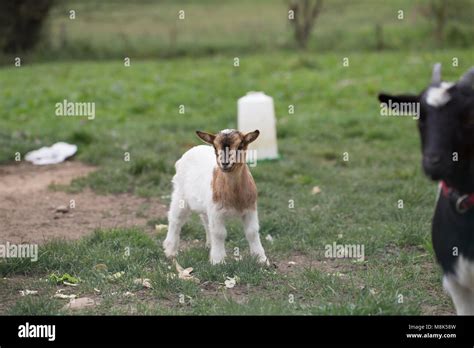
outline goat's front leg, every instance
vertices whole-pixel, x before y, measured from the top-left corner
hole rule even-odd
[[[223,263],[226,256],[225,245],[225,239],[227,234],[224,221],[223,216],[217,213],[213,212],[208,215],[209,226],[210,246],[210,262],[213,264]]]
[[[257,256],[259,262],[264,263],[268,265],[269,263],[262,245],[259,234],[259,223],[257,209],[246,212],[243,216],[243,220],[245,233],[247,240],[249,244],[250,250],[251,255]]]
[[[443,284],[445,289],[451,297],[455,306],[457,314],[460,315],[474,315],[474,293],[471,289],[464,287],[458,283],[458,281],[451,276],[447,276],[445,275],[443,279]]]

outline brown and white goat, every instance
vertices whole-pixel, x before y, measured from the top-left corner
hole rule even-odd
[[[249,243],[251,255],[256,256],[259,262],[266,263],[268,262],[260,240],[257,206],[257,191],[255,183],[246,162],[247,146],[259,136],[259,130],[245,134],[235,130],[224,130],[216,134],[197,131],[197,135],[205,142],[213,146],[202,145],[191,148],[176,162],[176,173],[173,179],[173,190],[168,218],[169,226],[167,235],[163,245],[167,257],[174,257],[178,251],[181,229],[192,212],[197,212],[200,216],[206,232],[206,245],[210,247],[210,260],[213,265],[224,261],[226,254],[224,242],[226,237],[225,219],[230,216],[237,216],[242,219],[246,237]]]

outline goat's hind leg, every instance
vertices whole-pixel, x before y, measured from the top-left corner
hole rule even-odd
[[[206,241],[205,243],[206,247],[210,248],[211,244],[210,234],[209,227],[209,220],[207,214],[203,213],[204,214],[200,214],[201,221],[205,229],[206,235]]]
[[[168,258],[175,257],[178,251],[179,245],[181,228],[186,222],[190,214],[190,208],[186,205],[184,200],[178,192],[173,192],[172,198],[168,215],[168,230],[167,235],[163,243],[163,246],[165,254]]]

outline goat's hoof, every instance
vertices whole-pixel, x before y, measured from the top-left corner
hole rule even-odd
[[[270,266],[270,262],[268,258],[265,256],[259,256],[258,259],[258,263],[266,266]]]
[[[176,257],[177,253],[178,252],[172,251],[170,251],[165,249],[164,251],[165,255],[168,259],[174,259]]]
[[[175,259],[177,254],[176,252],[167,252],[165,249],[164,253],[165,251],[165,256],[169,259]]]
[[[178,249],[170,245],[172,243],[170,243],[165,240],[163,243],[163,246],[164,252],[167,258],[175,258],[177,254]]]
[[[226,263],[224,258],[219,259],[215,258],[217,259],[212,259],[211,257],[210,262],[213,265],[224,264]]]

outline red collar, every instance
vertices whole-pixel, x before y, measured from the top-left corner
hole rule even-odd
[[[445,181],[441,181],[441,187],[443,195],[447,198],[451,200],[454,204],[457,212],[461,214],[465,213],[470,210],[474,208],[474,193],[466,194],[462,194],[458,191],[448,186],[448,185]]]

